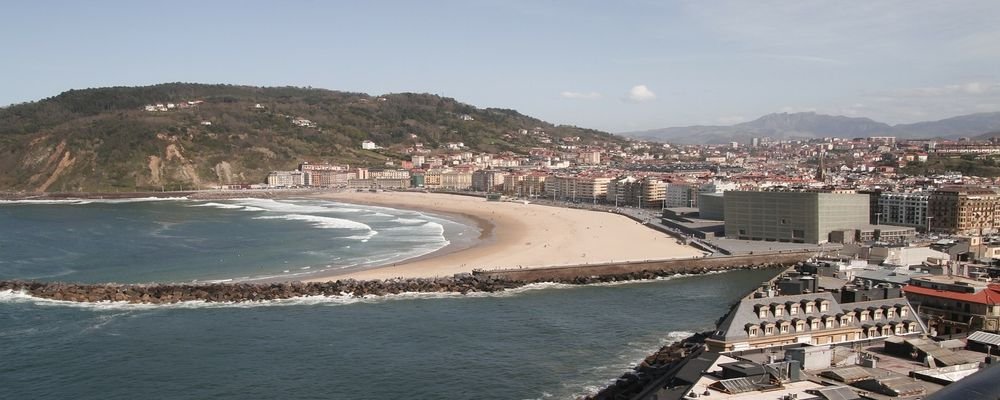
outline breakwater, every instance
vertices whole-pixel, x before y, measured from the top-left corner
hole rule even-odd
[[[631,371],[624,374],[613,383],[592,396],[585,397],[588,400],[604,400],[646,398],[672,376],[690,359],[697,356],[703,352],[703,342],[710,336],[712,332],[701,332],[662,347],[657,351],[646,358]]]
[[[22,292],[35,297],[54,300],[77,302],[119,302],[153,304],[165,304],[192,301],[217,302],[253,302],[285,299],[310,296],[379,296],[404,293],[435,293],[448,292],[465,294],[473,292],[496,292],[521,287],[529,284],[545,282],[569,284],[590,284],[660,278],[683,274],[702,274],[725,270],[777,268],[786,266],[779,263],[761,263],[755,264],[721,265],[713,267],[693,266],[688,268],[648,269],[625,271],[595,275],[588,271],[581,274],[545,278],[521,279],[494,273],[460,274],[451,277],[374,280],[370,281],[342,280],[322,282],[177,284],[85,284],[54,282],[22,281],[0,281],[0,291]]]
[[[722,271],[736,269],[750,269],[789,266],[815,256],[814,252],[802,251],[776,254],[744,255],[644,261],[623,262],[523,269],[501,269],[476,271],[475,274],[492,278],[531,282],[553,282],[580,283],[592,279],[601,280],[618,277],[629,279],[644,279],[638,276],[653,274],[657,277],[678,274],[695,274],[713,271]]]

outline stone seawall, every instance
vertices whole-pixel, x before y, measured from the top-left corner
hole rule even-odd
[[[659,278],[681,274],[697,274],[738,269],[781,268],[794,262],[774,261],[738,264],[736,258],[727,258],[729,263],[717,259],[712,263],[701,261],[665,264],[656,262],[598,266],[549,268],[543,271],[519,270],[480,272],[473,274],[460,274],[446,278],[421,278],[372,281],[344,280],[324,282],[180,284],[87,284],[27,281],[0,281],[0,291],[22,292],[38,298],[76,302],[120,302],[158,304],[192,301],[219,302],[250,302],[276,300],[308,296],[379,296],[404,293],[420,293],[447,292],[460,293],[501,291],[541,282],[572,284],[587,284]]]
[[[492,278],[530,282],[548,282],[553,281],[570,283],[590,279],[606,279],[610,277],[624,277],[653,274],[657,276],[666,276],[677,274],[703,273],[713,271],[774,267],[794,264],[808,259],[815,254],[811,252],[791,252],[791,253],[710,257],[653,261],[628,262],[524,269],[478,270],[473,274]]]

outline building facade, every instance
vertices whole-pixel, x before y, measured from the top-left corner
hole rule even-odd
[[[550,176],[545,181],[545,189],[546,197],[550,197],[557,200],[580,202],[603,202],[607,199],[608,188],[612,179],[608,177],[580,176]]]
[[[665,200],[665,207],[669,208],[678,207],[697,207],[698,196],[699,190],[697,185],[688,183],[669,183],[666,189]]]
[[[931,195],[927,192],[899,193],[886,192],[878,195],[878,207],[873,211],[876,215],[876,224],[885,224],[914,227],[922,230],[926,230],[927,224],[928,200]]]
[[[510,196],[529,197],[544,196],[546,193],[546,183],[548,180],[546,175],[538,173],[521,173],[519,174],[509,174],[504,176],[503,185],[503,193]]]
[[[301,171],[273,171],[269,173],[266,181],[268,186],[275,187],[285,187],[306,186],[306,174]]]
[[[472,173],[472,189],[476,191],[487,192],[500,192],[503,190],[504,178],[507,174],[506,172],[495,170],[480,170]]]
[[[725,228],[727,238],[802,243],[828,243],[830,233],[839,230],[853,229],[869,225],[869,196],[846,192],[801,192],[779,191],[727,191],[724,196]]]
[[[931,231],[952,234],[975,235],[998,233],[997,229],[1000,225],[1000,196],[994,191],[989,189],[969,187],[953,187],[935,190],[928,196],[928,225]]]
[[[1000,284],[991,284],[962,278],[938,276],[927,276],[912,279],[903,289],[906,297],[910,300],[921,317],[927,322],[932,334],[941,335],[969,333],[979,330],[1000,334]]]
[[[731,310],[711,337],[705,340],[709,351],[724,353],[797,344],[825,345],[886,338],[892,336],[920,336],[925,332],[913,308],[905,298],[897,298],[840,304],[829,291],[809,294],[744,299]]]
[[[648,208],[663,208],[667,187],[667,183],[659,179],[652,177],[637,178],[629,176],[613,180],[609,182],[606,197],[608,203],[618,206],[624,206]]]

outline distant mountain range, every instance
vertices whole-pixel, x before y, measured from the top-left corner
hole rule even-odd
[[[812,112],[780,113],[769,114],[752,121],[729,126],[697,126],[677,127],[619,133],[623,136],[646,140],[684,144],[719,144],[733,142],[748,143],[753,137],[769,137],[777,139],[804,139],[828,137],[847,138],[878,136],[894,136],[900,138],[933,138],[952,139],[962,137],[996,136],[1000,128],[1000,112],[971,114],[934,121],[907,124],[891,125],[866,118],[857,118],[819,114]]]

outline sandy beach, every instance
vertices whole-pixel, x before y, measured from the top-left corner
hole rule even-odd
[[[511,202],[488,202],[483,198],[455,195],[408,192],[343,192],[314,195],[310,197],[351,203],[375,205],[461,216],[477,222],[482,232],[479,242],[464,249],[444,249],[438,253],[392,266],[345,274],[317,277],[309,281],[323,281],[348,278],[361,279],[385,279],[399,277],[423,277],[446,276],[478,269],[554,266],[695,257],[704,254],[697,249],[679,243],[673,238],[618,214]]]

